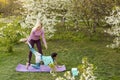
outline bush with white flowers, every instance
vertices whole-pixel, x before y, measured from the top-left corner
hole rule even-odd
[[[47,38],[49,38],[53,36],[55,34],[53,34],[56,30],[55,31],[54,25],[57,25],[55,24],[61,20],[57,19],[58,16],[62,16],[62,11],[60,10],[63,10],[65,6],[63,5],[65,5],[69,2],[66,2],[69,0],[21,0],[23,7],[25,10],[25,12],[20,13],[24,16],[26,17],[24,19],[21,23],[21,25],[25,27],[30,27],[28,28],[34,27],[35,23],[36,23],[36,19],[39,19],[43,24],[44,29],[45,27],[45,31],[47,35]]]
[[[110,34],[110,35],[114,35],[115,37],[112,44],[106,46],[108,47],[115,48],[119,48],[120,44],[120,7],[115,7],[111,13],[110,12],[110,16],[105,17],[106,23],[107,23],[112,26],[110,29],[104,31],[106,32]]]

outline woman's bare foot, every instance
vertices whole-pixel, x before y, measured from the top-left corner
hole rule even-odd
[[[28,69],[30,65],[31,64],[27,62],[26,65],[26,69]]]

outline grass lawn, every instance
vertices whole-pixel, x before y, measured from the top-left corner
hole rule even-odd
[[[90,63],[92,63],[97,66],[97,70],[95,72],[96,77],[97,75],[97,79],[95,80],[120,80],[120,53],[116,52],[116,51],[109,48],[106,48],[105,45],[108,44],[104,41],[77,41],[79,42],[71,41],[60,40],[56,41],[48,41],[48,48],[47,50],[43,48],[43,51],[45,55],[50,55],[50,53],[55,52],[59,53],[58,54],[58,63],[61,64],[65,64],[67,68],[67,70],[71,70],[72,67],[77,67],[81,62],[82,57],[87,56]],[[4,49],[4,47],[0,47],[0,79],[5,80],[54,80],[54,77],[50,76],[52,75],[48,73],[42,73],[22,72],[16,72],[15,70],[16,66],[20,63],[25,64],[27,60],[28,54],[28,48],[26,44],[22,43],[15,46],[14,47],[14,52],[12,53],[7,53]],[[65,73],[63,72],[59,73],[58,74],[58,75],[62,75]],[[34,63],[34,55],[32,58],[32,63]]]

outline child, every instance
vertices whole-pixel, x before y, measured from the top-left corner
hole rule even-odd
[[[57,56],[57,53],[52,53],[51,56],[43,56],[33,48],[32,47],[30,43],[28,42],[27,42],[31,52],[35,55],[35,58],[36,64],[32,64],[32,68],[33,67],[37,69],[41,68],[40,67],[40,62],[43,61],[44,63],[44,65],[49,65],[51,63],[55,63],[57,65],[56,61],[55,60]],[[26,68],[28,69],[29,65],[30,64],[26,64]]]

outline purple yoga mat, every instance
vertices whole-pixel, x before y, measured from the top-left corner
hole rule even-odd
[[[43,65],[40,66],[40,69],[36,69],[31,66],[30,65],[28,69],[26,69],[26,66],[22,64],[18,64],[17,68],[16,66],[16,71],[23,72],[50,72],[50,70],[51,70],[49,66]],[[65,65],[62,66],[58,68],[56,68],[56,71],[59,72],[65,71],[66,69]]]

